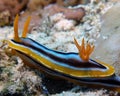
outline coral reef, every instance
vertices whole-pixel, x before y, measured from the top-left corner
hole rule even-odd
[[[6,22],[6,19],[10,21],[7,21],[7,25],[9,22],[10,24],[13,20],[14,16],[18,13],[25,7],[28,2],[28,0],[11,0],[13,1],[6,0],[2,1],[4,0],[0,0],[0,14],[2,17],[0,18],[5,18],[3,17],[5,16],[1,14],[3,14],[5,10],[5,13],[7,10],[8,14],[7,16],[6,14],[6,17],[3,21],[3,22]],[[3,25],[2,23],[0,26]],[[5,24],[6,24],[6,23],[3,23]]]
[[[85,4],[90,2],[90,0],[29,0],[29,2],[27,6],[29,11],[30,9],[32,11],[40,8],[44,8],[46,6],[50,4],[55,4],[66,7],[71,6],[75,6],[81,4]]]
[[[26,12],[22,14],[21,13],[21,17],[20,24],[19,23],[21,30],[22,28],[21,24],[22,25],[24,24],[24,20],[29,16],[31,16],[32,20],[31,18],[31,23],[30,27],[31,29],[35,26],[42,26],[42,21],[44,22],[43,20],[47,18],[50,18],[55,17],[56,14],[62,14],[62,17],[60,17],[65,19],[62,21],[57,22],[53,22],[53,23],[57,23],[54,28],[58,27],[56,28],[59,30],[63,29],[64,30],[74,29],[74,27],[76,24],[77,22],[78,24],[85,15],[85,11],[84,9],[80,7],[81,8],[68,8],[61,6],[57,5],[53,4],[55,5],[49,5],[42,9],[40,8],[33,12]],[[61,25],[61,29],[60,26],[59,25],[63,23],[64,24],[62,27]],[[64,27],[65,24],[69,25],[68,26],[68,29],[67,26]],[[53,21],[52,19],[51,23]],[[74,15],[75,14],[77,15]],[[65,20],[66,19],[68,20]]]
[[[74,20],[70,20],[66,19],[64,14],[60,13],[56,14],[52,16],[50,16],[50,19],[52,23],[54,23],[53,29],[54,28],[59,31],[62,30],[71,30],[75,28],[75,26],[76,22]],[[67,25],[67,26],[66,27],[66,25]]]
[[[77,21],[78,20],[79,21],[85,14],[85,10],[82,8],[78,8],[74,9],[70,8],[72,9],[68,8],[67,8],[57,5],[50,5],[44,8],[44,10],[45,14],[44,12],[45,15],[46,13],[50,15],[52,15],[58,13],[63,13],[66,19],[72,19]]]
[[[65,30],[66,26],[60,27],[62,20],[68,21],[71,20],[64,17],[66,16],[62,13],[54,13],[56,14],[49,16],[46,12],[45,14],[41,14],[46,6],[40,10],[40,8],[35,8],[36,12],[29,12],[30,8],[27,12],[26,10],[25,12],[27,15],[23,14],[24,12],[23,12],[19,14],[21,15],[20,22],[26,21],[25,20],[27,16],[32,14],[32,18],[33,18],[31,22],[32,29],[30,26],[31,33],[27,36],[46,46],[52,49],[67,52],[77,52],[77,50],[74,43],[73,44],[73,40],[74,36],[79,42],[81,42],[83,37],[91,43],[100,44],[98,45],[100,46],[95,48],[100,51],[98,52],[105,53],[101,50],[103,49],[105,50],[107,46],[107,52],[111,52],[110,56],[109,60],[114,60],[113,65],[115,66],[118,76],[120,71],[119,64],[119,55],[114,58],[111,59],[111,54],[114,54],[114,51],[110,50],[113,48],[117,49],[115,54],[120,52],[119,51],[119,37],[117,35],[119,32],[119,12],[117,7],[116,9],[117,13],[113,15],[115,11],[111,12],[107,10],[112,6],[113,6],[113,2],[115,0],[108,0],[112,2],[104,2],[107,0],[91,0],[91,2],[86,5],[80,5],[72,7],[73,9],[83,7],[86,13],[86,14],[76,26],[76,20],[73,20],[74,22],[68,24],[73,24],[72,26],[66,29]],[[40,77],[42,77],[40,72],[39,72],[28,67],[23,65],[23,63],[20,58],[11,55],[7,53],[6,55],[5,50],[7,49],[3,48],[8,46],[6,45],[0,41],[0,96],[6,96],[4,95],[11,96],[9,95],[26,96],[42,96],[40,87],[42,82]],[[94,89],[88,88],[84,90],[83,91],[81,86],[77,89],[76,87],[70,90],[66,91],[65,90],[65,89],[61,90],[64,91],[50,96],[57,96],[66,95],[64,96],[72,95],[76,96],[80,95],[85,96],[119,96],[119,94],[115,92],[106,90],[104,89]],[[10,26],[8,27],[4,27],[0,28],[0,40],[8,39],[14,38],[13,37],[13,28],[14,27]],[[102,43],[96,42],[96,39],[100,37],[104,37],[102,38],[103,42]],[[102,60],[106,59],[108,55],[107,54],[103,54],[100,56],[104,56]],[[8,20],[10,12],[8,11],[3,11],[7,13],[7,20]],[[39,23],[39,26],[33,25],[35,22]],[[101,16],[106,13],[111,15],[104,15],[101,19]],[[106,34],[110,36],[111,37],[107,38]],[[21,35],[21,32],[22,27],[19,31]],[[23,26],[22,22],[19,26]],[[52,86],[47,87],[52,89]],[[107,27],[103,25],[106,23]],[[96,56],[92,56],[92,58],[95,58]],[[71,2],[76,0],[70,0]],[[97,57],[99,58],[99,57],[97,52]],[[46,1],[51,1],[49,0],[43,0]],[[101,44],[104,46],[106,47],[102,47]],[[31,2],[34,1],[35,0],[31,0]],[[43,20],[38,20],[41,18]],[[68,0],[63,0],[66,1],[70,1]],[[116,32],[116,35],[113,34]],[[24,17],[22,20],[22,16]],[[116,20],[116,16],[118,17]],[[112,24],[111,26],[108,24]],[[67,9],[69,8],[64,7]],[[2,15],[3,18],[6,14],[4,16]],[[111,10],[115,8],[113,7],[113,8]],[[115,23],[113,21],[114,19]],[[102,21],[102,26],[101,24]],[[0,24],[3,25],[5,24]],[[114,40],[115,37],[115,42]]]
[[[120,35],[120,22],[119,22],[120,20],[119,15],[120,17],[120,12],[118,12],[118,10],[120,7],[120,3],[115,3],[117,4],[112,5],[110,9],[102,16],[102,22],[101,31],[101,35],[99,39],[97,39],[97,42],[96,49],[93,54],[96,60],[97,59],[102,60],[104,62],[114,65],[114,66],[116,70],[116,72],[119,76],[120,72],[120,66],[119,68],[120,64],[119,60],[120,56],[120,37],[119,39]],[[112,15],[113,14],[115,15]],[[97,51],[98,50],[100,51]]]
[[[0,16],[1,16],[0,19],[2,19],[2,23],[0,23],[0,26],[2,26],[6,25],[11,24],[13,20],[15,15],[23,11],[31,13],[33,12],[33,14],[35,10],[36,12],[37,10],[36,14],[37,12],[40,13],[37,11],[39,9],[39,11],[43,10],[43,8],[51,4],[55,4],[57,6],[64,6],[62,7],[74,6],[80,4],[84,4],[89,2],[89,0],[64,0],[66,1],[62,0],[14,0],[10,1],[6,0],[2,1],[4,0],[0,0],[0,13],[1,11]],[[80,9],[75,10],[77,11],[73,10],[75,11],[66,10],[66,11],[70,11],[68,13],[66,12],[64,10],[64,14],[68,15],[66,16],[69,17],[69,15],[71,15],[71,12],[75,13],[73,14],[78,14],[78,17],[77,17],[79,20],[79,11],[82,12],[82,10]],[[4,13],[7,13],[6,18],[4,18]],[[55,9],[58,10],[56,9],[60,10],[61,9],[63,11],[65,8],[62,9],[62,8],[57,9],[59,8]],[[77,18],[75,16],[70,16],[72,19],[73,17]],[[29,15],[28,13],[27,16]],[[70,12],[70,14],[69,13]]]
[[[10,12],[7,10],[0,13],[0,26],[9,25],[10,21]]]
[[[23,96],[27,95],[34,94],[33,96],[37,95],[37,96],[41,94],[41,78],[35,74],[35,72],[24,66],[23,63],[20,58],[13,56],[12,57],[9,53],[9,49],[6,49],[7,47],[5,42],[1,41],[0,42],[1,42],[0,49],[0,96]]]

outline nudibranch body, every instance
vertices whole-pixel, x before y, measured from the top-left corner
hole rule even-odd
[[[93,60],[89,59],[89,57],[92,52],[94,48],[94,46],[91,46],[88,42],[85,47],[84,40],[83,38],[82,43],[80,46],[75,38],[74,40],[75,44],[78,49],[79,53],[69,52],[71,53],[65,53],[57,51],[52,50],[42,45],[31,39],[26,37],[28,29],[28,27],[30,20],[30,16],[27,20],[25,24],[23,32],[21,37],[18,36],[18,15],[17,15],[14,22],[14,39],[8,41],[9,47],[11,47],[14,52],[23,59],[24,63],[33,68],[35,68],[48,74],[51,75],[66,79],[81,85],[89,85],[92,87],[96,86],[97,87],[106,87],[106,88],[120,92],[120,79],[119,77],[115,75],[114,69],[111,65],[103,63],[104,62],[97,62]]]

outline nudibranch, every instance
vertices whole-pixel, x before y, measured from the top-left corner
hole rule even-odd
[[[92,87],[97,87],[106,88],[120,92],[120,77],[115,74],[115,72],[114,68],[110,65],[99,61],[95,61],[89,58],[90,56],[90,55],[94,49],[94,48],[95,47],[88,43],[85,43],[85,41],[83,38],[81,46],[80,43],[79,45],[76,39],[74,39],[74,42],[76,46],[78,49],[79,53],[70,52],[68,53],[61,52],[53,50],[50,49],[44,46],[29,38],[27,38],[27,34],[28,28],[30,21],[30,16],[26,21],[24,27],[23,32],[21,37],[19,37],[18,32],[18,24],[19,16],[17,15],[14,22],[14,39],[10,40],[8,40],[8,44],[11,49],[15,52],[15,54],[22,58],[25,64],[33,68],[35,68],[39,70],[52,76],[53,76],[66,79],[72,81],[70,82],[76,83],[80,85],[86,85]]]

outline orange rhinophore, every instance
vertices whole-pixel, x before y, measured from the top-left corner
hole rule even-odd
[[[14,39],[15,41],[19,41],[20,40],[18,34],[18,22],[19,16],[17,14],[14,21]]]
[[[29,16],[26,21],[24,25],[24,28],[22,33],[22,37],[25,38],[27,36],[28,28],[31,18],[30,16]]]
[[[19,41],[20,39],[20,37],[18,35],[18,24],[19,16],[17,14],[14,21],[14,39],[15,41]],[[30,23],[31,17],[29,16],[26,21],[24,25],[24,28],[22,33],[22,37],[25,38],[27,36],[29,23]]]

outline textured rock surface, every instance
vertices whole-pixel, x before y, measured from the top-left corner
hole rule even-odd
[[[24,9],[24,8],[27,4],[28,0],[10,0],[12,1],[8,0],[0,0],[0,19],[2,19],[1,23],[2,22],[4,23],[1,24],[0,22],[0,26],[4,26],[3,25],[12,23],[14,16],[18,13],[23,9]],[[5,16],[4,13],[7,12],[7,13]]]
[[[53,18],[51,19],[51,15],[49,19],[47,16],[42,19],[42,24],[37,27],[35,26],[32,30],[30,34],[28,34],[28,38],[29,37],[44,45],[49,48],[53,49],[54,50],[58,50],[64,52],[77,52],[77,49],[73,41],[74,36],[79,42],[80,43],[83,37],[91,43],[95,43],[96,38],[98,38],[100,34],[103,30],[101,27],[101,19],[105,21],[109,18],[107,16],[106,19],[104,14],[103,18],[101,18],[101,14],[102,15],[112,6],[106,2],[104,1],[106,0],[91,0],[92,2],[86,5],[75,6],[77,7],[75,8],[83,7],[85,8],[86,14],[82,20],[78,25],[72,25],[73,28],[64,30],[61,27],[61,30],[55,30],[60,27],[54,28],[56,22],[63,20],[63,19],[68,20],[62,15],[61,14],[59,18],[58,14],[54,14],[58,16],[58,17]],[[26,96],[42,96],[41,93],[40,86],[42,86],[41,83],[41,73],[36,70],[33,70],[32,68],[25,66],[23,66],[23,63],[20,58],[16,57],[17,56],[12,56],[9,54],[5,54],[5,50],[4,46],[9,47],[0,41],[0,90],[0,94],[2,91],[2,95],[1,93],[0,96],[9,96],[13,95]],[[61,90],[59,94],[57,93],[59,89],[63,89],[58,87],[60,86],[56,86],[56,81],[52,81],[57,91],[53,93],[57,94],[52,96],[71,96],[69,95],[79,96],[120,96],[117,93],[103,89],[94,89],[86,87],[80,87],[76,86],[70,90],[66,89]],[[13,26],[9,26],[11,27],[6,27],[0,28],[0,40],[13,38],[14,33],[13,32]],[[53,88],[53,85],[49,86],[48,82],[45,84],[48,86],[49,90]],[[34,16],[37,13],[31,13],[27,12],[30,14],[33,14],[32,18],[36,19]],[[20,17],[19,21],[23,20],[24,22],[26,19],[26,17],[22,19]],[[19,26],[19,32],[21,35],[22,30]],[[106,39],[107,44],[108,42],[112,44],[110,40]],[[107,22],[111,23],[113,23],[108,20]],[[61,26],[61,23],[59,23],[58,26]],[[37,15],[41,15],[38,12]],[[118,36],[116,34],[114,38]],[[66,28],[65,26],[64,24],[64,28]],[[101,42],[104,44],[105,42]],[[111,36],[109,39],[112,38]],[[31,24],[33,24],[32,21]],[[105,23],[106,22],[102,23],[103,24]],[[23,26],[23,24],[20,25]],[[103,25],[102,24],[102,26],[103,29]],[[99,47],[103,48],[100,46],[99,46]],[[107,26],[108,27],[111,25]],[[67,84],[62,84],[65,85]]]
[[[1,20],[0,25],[1,26],[13,24],[12,23],[16,14],[19,14],[20,12],[25,13],[23,12],[28,12],[27,15],[28,17],[29,13],[33,13],[35,16],[35,17],[38,17],[38,14],[37,16],[35,14],[39,11],[36,10],[40,9],[38,10],[41,11],[44,7],[49,5],[50,4],[55,4],[66,7],[71,6],[75,6],[79,4],[85,4],[89,2],[89,0],[10,0],[12,1],[6,0],[0,0],[0,22]],[[37,11],[37,12],[35,13],[33,12],[35,11]]]
[[[115,69],[116,67],[116,71],[119,75],[120,73],[120,10],[119,12],[120,7],[120,3],[118,3],[116,4],[105,13],[102,17],[101,35],[99,39],[97,41],[97,45],[96,49],[93,54],[96,58],[104,62],[114,65]]]

